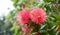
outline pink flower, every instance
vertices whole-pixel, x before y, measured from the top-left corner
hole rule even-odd
[[[17,15],[17,19],[19,23],[24,24],[28,23],[30,18],[30,13],[28,11],[24,10],[22,12],[18,12]]]
[[[29,30],[28,26],[26,26],[22,28],[22,31],[27,32]]]
[[[40,23],[44,22],[46,18],[46,12],[41,8],[34,8],[31,13],[31,18],[33,22]]]
[[[22,31],[27,32],[32,31],[31,28],[32,30],[32,26],[30,25],[24,25],[23,24]]]

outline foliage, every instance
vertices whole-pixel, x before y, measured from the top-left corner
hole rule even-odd
[[[41,1],[40,0],[12,0],[13,4],[15,8],[14,10],[9,13],[8,16],[5,17],[4,20],[2,20],[0,21],[3,24],[3,26],[2,25],[0,26],[1,27],[2,31],[3,29],[2,28],[4,26],[4,20],[8,22],[8,24],[12,24],[12,27],[7,29],[13,33],[9,35],[20,35],[21,32],[23,31],[21,29],[22,26],[18,24],[17,20],[16,19],[17,12],[21,11],[23,8],[24,5],[26,5],[26,9],[30,8],[30,7],[39,7],[39,8],[43,8],[46,12],[47,13],[47,18],[43,25],[39,25],[37,24],[37,25],[35,25],[36,28],[34,28],[35,30],[32,31],[32,34],[35,34],[36,30],[38,30],[41,35],[59,35],[59,31],[57,31],[59,25],[60,26],[60,2],[59,2],[60,0],[41,0]],[[5,31],[7,28],[3,30]],[[18,24],[19,26],[15,25]],[[8,27],[8,26],[5,26]],[[2,27],[1,27],[2,26]],[[4,27],[5,28],[5,27]],[[6,32],[5,33],[6,33]],[[4,35],[5,35],[5,34]]]

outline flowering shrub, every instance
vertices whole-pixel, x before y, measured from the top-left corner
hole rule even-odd
[[[38,23],[40,23],[44,22],[46,18],[46,14],[43,9],[35,8],[32,10],[33,11],[29,13],[28,11],[24,11],[16,13],[18,14],[17,17],[18,21],[23,24],[27,23],[27,21],[28,23],[31,18],[31,21]]]
[[[13,3],[15,8],[13,11],[12,10],[8,16],[6,16],[5,20],[6,18],[6,21],[10,22],[12,24],[12,28],[9,30],[14,33],[11,35],[60,35],[59,32],[60,34],[59,30],[60,32],[60,26],[59,28],[60,24],[60,11],[59,13],[60,9],[60,7],[59,3],[60,5],[59,0],[11,0],[15,3]]]
[[[25,24],[29,22],[30,17],[30,13],[28,11],[24,10],[22,12],[18,12],[17,15],[18,22],[19,22],[23,24]]]
[[[34,8],[31,13],[31,18],[33,22],[40,23],[44,22],[46,18],[46,12],[41,8]]]

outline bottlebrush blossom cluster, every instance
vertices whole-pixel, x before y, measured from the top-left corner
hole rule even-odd
[[[22,31],[26,32],[27,30],[28,32],[29,28],[28,26],[24,26],[22,29]]]
[[[30,14],[27,10],[23,10],[23,11],[17,13],[17,19],[19,23],[24,24],[28,23],[30,18]]]
[[[40,23],[44,22],[46,18],[46,12],[41,8],[36,8],[32,10],[31,14],[31,18],[33,22]]]
[[[22,12],[18,12],[17,15],[18,22],[22,23],[20,24],[25,24],[29,22],[30,21],[37,23],[41,23],[45,21],[46,17],[46,12],[41,8],[33,8],[35,9],[30,10],[32,11],[22,10]]]

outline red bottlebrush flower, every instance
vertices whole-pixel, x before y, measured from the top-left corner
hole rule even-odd
[[[31,30],[31,26],[29,25],[23,25],[22,31],[27,32]]]
[[[27,32],[29,30],[28,26],[26,26],[22,28],[22,31]]]
[[[30,18],[30,13],[28,11],[24,10],[22,12],[18,12],[17,15],[17,19],[19,23],[24,24],[28,23]]]
[[[46,18],[46,12],[41,8],[34,8],[31,13],[31,18],[33,22],[40,23],[44,22]]]

